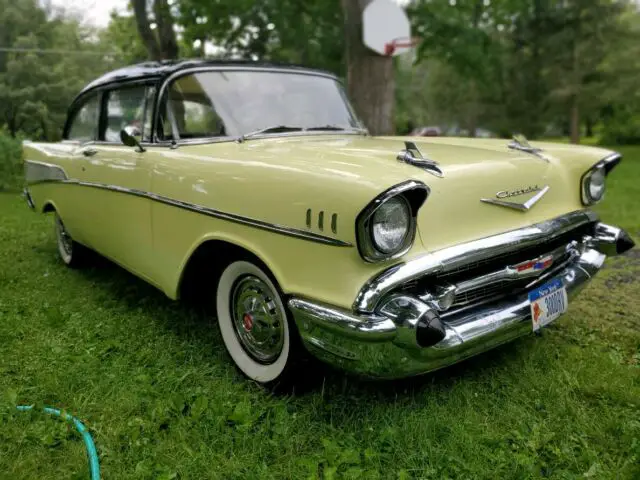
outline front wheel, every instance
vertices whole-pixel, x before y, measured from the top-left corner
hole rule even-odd
[[[290,376],[298,349],[296,333],[288,320],[287,312],[280,293],[274,282],[260,267],[248,261],[235,261],[225,268],[218,283],[216,303],[219,328],[226,348],[239,370],[249,378],[261,384],[270,386],[280,383]]]

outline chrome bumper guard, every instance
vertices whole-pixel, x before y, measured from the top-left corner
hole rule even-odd
[[[424,301],[424,297],[409,295],[402,291],[402,282],[392,286],[386,285],[386,293],[377,302],[373,312],[349,311],[300,298],[291,298],[288,303],[307,349],[326,362],[361,375],[378,378],[399,378],[429,372],[457,362],[531,332],[532,328],[528,291],[553,278],[561,278],[570,299],[576,295],[601,268],[607,255],[619,254],[633,247],[634,243],[622,229],[595,222],[592,236],[586,234],[580,243],[572,242],[572,254],[563,262],[546,271],[524,292],[487,304],[448,313],[439,313],[437,303]],[[593,224],[593,214],[584,217]],[[375,279],[367,285],[376,285]],[[549,237],[555,232],[546,232]],[[533,226],[526,229],[529,234]],[[501,249],[505,246],[493,245]]]

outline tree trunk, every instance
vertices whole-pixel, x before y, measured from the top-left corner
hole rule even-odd
[[[174,23],[167,0],[153,0],[153,9],[158,35],[151,29],[150,22],[147,12],[147,0],[131,0],[135,16],[137,29],[151,59],[155,60],[174,59],[178,57],[178,46],[174,29]]]
[[[585,120],[585,136],[589,138],[593,137],[593,123],[591,118],[587,117]]]
[[[153,10],[157,26],[158,35],[157,36],[162,59],[176,59],[178,56],[178,45],[174,28],[174,23],[167,0],[154,0]]]
[[[138,32],[147,50],[149,58],[153,60],[160,60],[161,56],[160,49],[154,34],[150,27],[150,23],[147,15],[146,4],[146,0],[131,0],[131,2],[134,12]]]
[[[572,144],[580,144],[580,124],[579,113],[578,100],[577,95],[573,94],[571,98],[570,127],[570,140]]]
[[[345,19],[346,50],[347,68],[347,87],[350,98],[357,113],[373,135],[394,134],[395,75],[392,57],[381,56],[365,47],[362,41],[362,11],[372,0],[341,0]]]

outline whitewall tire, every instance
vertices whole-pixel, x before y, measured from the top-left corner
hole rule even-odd
[[[263,270],[253,263],[244,260],[233,262],[224,269],[218,284],[216,299],[217,316],[220,330],[226,349],[241,372],[249,378],[261,384],[273,384],[283,379],[290,369],[292,362],[292,337],[286,309],[278,289],[274,282]]]

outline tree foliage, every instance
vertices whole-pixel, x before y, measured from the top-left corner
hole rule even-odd
[[[113,52],[120,61],[125,64],[133,64],[142,62],[149,59],[149,54],[146,47],[143,43],[137,28],[135,16],[131,15],[121,15],[113,12],[110,17],[110,21],[107,27],[99,33],[100,37],[100,43]]]
[[[93,31],[80,25],[77,20],[57,16],[39,6],[37,0],[23,0],[16,2],[0,0],[0,43],[7,51],[0,52],[0,128],[2,124],[13,138],[20,132],[33,139],[59,139],[69,103],[82,87],[97,75],[109,70],[117,62],[93,37]]]
[[[473,131],[478,124],[488,126],[503,135],[515,131],[534,137],[544,134],[551,126],[559,124],[562,130],[571,130],[572,138],[577,143],[581,125],[601,118],[601,112],[619,93],[610,90],[612,85],[625,84],[625,78],[637,77],[638,68],[622,68],[621,62],[612,61],[624,51],[637,45],[637,38],[625,17],[631,15],[637,24],[638,15],[628,1],[621,0],[478,0],[457,2],[449,0],[416,0],[411,9],[414,26],[422,39],[417,60],[435,62],[437,73],[447,72],[447,84],[437,83],[449,93],[460,90],[455,97],[462,103],[456,106],[459,121]]]
[[[387,125],[374,131],[392,131],[391,119],[395,117],[396,127],[406,132],[413,125],[433,124],[455,126],[472,134],[481,127],[505,136],[518,131],[535,138],[549,133],[570,134],[576,142],[582,130],[602,132],[607,141],[627,142],[640,141],[640,94],[636,84],[640,68],[640,14],[632,0],[413,0],[408,8],[415,35],[421,39],[413,63],[408,55],[385,65],[388,71],[377,82],[370,68],[353,69],[361,62],[370,66],[385,61],[362,48],[358,25],[347,18],[348,7],[357,6],[356,21],[366,0],[261,0],[131,0],[129,15],[113,15],[104,31],[84,26],[78,21],[45,8],[36,0],[0,0],[0,47],[11,47],[10,51],[0,50],[0,123],[12,136],[24,131],[30,138],[58,139],[69,101],[86,82],[115,67],[150,59],[214,56],[301,64],[331,71],[348,81],[350,94],[360,115],[372,126],[372,117]],[[386,85],[391,92],[395,81],[395,115],[393,98],[370,96],[374,85]]]
[[[344,22],[339,0],[312,1],[300,0],[263,0],[259,2],[252,0],[179,0],[179,20],[186,45],[198,42],[201,54],[205,54],[204,47],[207,43],[215,46],[214,51],[222,56],[270,61],[295,63],[328,70],[340,74],[344,74]]]

